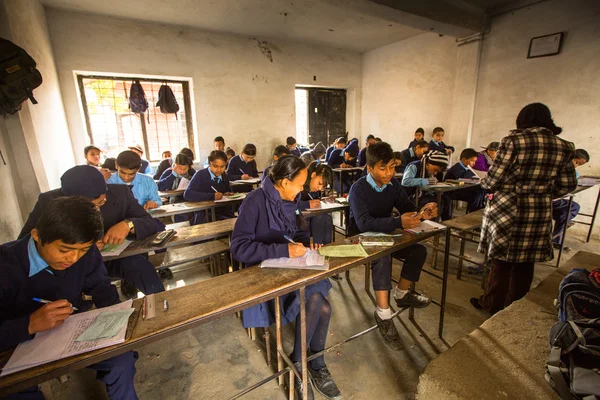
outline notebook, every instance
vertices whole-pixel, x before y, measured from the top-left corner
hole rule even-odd
[[[412,229],[406,229],[406,231],[417,234],[422,233],[445,229],[447,227],[443,225],[433,221],[427,220],[420,222],[420,225]]]
[[[294,269],[317,270],[329,270],[329,264],[324,256],[321,256],[318,251],[308,250],[303,257],[289,258],[281,258],[264,260],[260,265],[260,268],[279,268]]]

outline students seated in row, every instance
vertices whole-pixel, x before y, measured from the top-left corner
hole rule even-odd
[[[313,148],[314,149],[303,152],[300,157],[304,162],[307,167],[314,161],[320,160],[326,154],[326,149],[324,145],[319,141]]]
[[[244,146],[240,155],[231,158],[227,166],[227,176],[230,181],[245,180],[259,177],[257,166],[255,159],[257,151],[256,146],[253,144],[249,143]],[[252,185],[238,185],[236,188],[236,192],[249,192],[253,190]]]
[[[102,217],[93,203],[81,197],[65,197],[50,201],[29,235],[29,233],[19,240],[0,245],[0,303],[0,351],[7,350],[34,337],[37,333],[49,331],[63,323],[72,313],[87,311],[94,305],[99,308],[119,303],[119,296],[115,287],[111,283],[102,261],[102,257],[95,244],[104,235]],[[134,386],[135,362],[138,356],[136,352],[128,352],[87,367],[97,371],[97,378],[103,382],[111,399],[137,399]],[[8,398],[27,399],[45,399],[36,385]],[[52,301],[47,305],[35,302],[31,298],[39,298]],[[91,296],[93,301],[83,300],[83,295]],[[101,174],[96,170],[99,181],[104,184]]]
[[[340,168],[352,168],[357,167],[358,143],[358,139],[352,139],[344,149],[340,150],[334,150],[330,158],[330,162],[328,163],[333,169]],[[341,183],[337,174],[334,183],[334,189],[339,193],[346,193],[348,192],[353,181],[354,172],[343,172],[342,179]]]
[[[443,140],[445,133],[444,129],[440,127],[437,127],[433,129],[432,135],[432,139],[429,143],[429,151],[438,151],[448,155],[452,154],[455,150],[454,146],[450,146],[443,142]]]
[[[273,160],[272,164],[268,166],[264,169],[263,174],[261,178],[261,183],[267,176],[268,178],[269,171],[273,164],[280,158],[286,155],[290,155],[290,149],[286,146],[282,145],[278,145],[274,150],[273,155]]]
[[[301,153],[297,146],[297,142],[295,138],[290,136],[291,137],[287,137],[286,141],[286,145],[290,150],[290,154],[296,156],[296,157],[300,157]]]
[[[413,148],[416,142],[418,142],[424,140],[424,132],[423,128],[419,127],[415,132],[414,134],[414,138],[409,144],[408,148]]]
[[[333,185],[333,170],[327,165],[314,161],[308,166],[307,175],[307,180],[301,193],[299,208],[301,211],[309,209],[320,208],[324,190]],[[324,213],[308,218],[309,230],[314,243],[325,244],[330,244],[333,240],[333,222],[332,217],[329,213]]]
[[[478,177],[472,169],[478,157],[478,154],[474,149],[468,148],[462,151],[460,157],[460,161],[453,165],[447,172],[445,178],[447,180],[472,179]],[[485,190],[478,186],[463,188],[458,190],[452,191],[447,194],[450,199],[463,201],[467,202],[467,208],[466,212],[469,213],[483,208],[486,195]]]
[[[163,204],[158,193],[158,188],[152,177],[138,172],[141,167],[141,158],[135,151],[123,151],[117,157],[116,162],[117,172],[112,174],[106,182],[112,184],[123,184],[132,186],[131,190],[134,196],[140,204],[147,210],[157,208]]]
[[[223,151],[217,150],[213,150],[208,157],[209,167],[198,171],[192,178],[190,183],[184,193],[184,200],[193,202],[217,200],[222,199],[224,194],[230,194],[232,190],[225,172],[227,163],[227,156]],[[222,220],[234,217],[233,211],[230,205],[226,205],[222,207],[216,208],[215,212],[217,220]],[[191,225],[201,224],[207,221],[205,211],[197,211],[194,215]]]
[[[366,139],[365,147],[363,147],[360,151],[358,155],[358,167],[362,167],[366,166],[366,151],[369,146],[377,142],[375,136],[371,134],[369,134]]]
[[[298,211],[298,201],[307,179],[307,167],[298,157],[284,156],[275,162],[262,186],[249,194],[241,205],[238,218],[233,231],[231,241],[231,253],[234,259],[242,263],[244,267],[250,267],[268,259],[287,257],[293,258],[304,256],[309,249],[309,237],[304,219]],[[328,336],[328,328],[331,315],[331,307],[326,298],[331,287],[329,280],[325,279],[306,287],[306,339],[309,349],[313,354],[323,350]],[[294,349],[290,357],[292,362],[298,362],[302,360],[301,341],[301,328],[299,312],[299,291],[280,296],[282,325],[296,320],[296,329]],[[324,356],[311,360],[308,366],[312,379],[318,390],[330,398],[338,397],[340,394],[324,362]],[[269,326],[275,322],[273,299],[271,301],[253,306],[243,311],[243,327],[248,328]],[[300,379],[296,378],[294,384],[302,399],[302,384]],[[310,382],[308,389],[310,400],[314,397]],[[291,239],[296,243],[291,243],[287,238]]]
[[[370,146],[367,151],[367,162],[368,174],[353,184],[349,194],[350,214],[348,229],[348,237],[363,232],[379,232],[390,233],[397,229],[409,229],[418,226],[423,218],[428,220],[437,216],[437,207],[435,203],[426,204],[419,213],[399,181],[394,178],[395,170],[395,161],[392,149],[389,144],[382,142]],[[392,314],[389,304],[389,293],[392,289],[391,280],[392,260],[389,255],[372,263],[372,278],[376,301],[375,319],[386,344],[393,350],[400,351],[403,347],[392,319]],[[432,300],[427,297],[410,292],[411,283],[419,281],[421,271],[427,257],[426,248],[420,244],[415,244],[393,254],[395,258],[403,259],[404,263],[398,285],[393,291],[393,297],[398,307],[403,308],[412,306],[418,308],[427,307]],[[392,212],[395,207],[400,212],[401,218],[395,218]]]
[[[572,226],[575,223],[571,221],[578,215],[581,206],[575,201],[572,202],[570,212],[569,209],[569,198],[562,198],[552,201],[552,216],[555,223],[552,235],[552,240],[554,248],[560,248],[560,244],[562,241],[563,230],[566,224],[567,228]],[[589,153],[583,149],[576,149],[574,154],[573,161],[575,168],[577,168],[589,162],[590,158]],[[576,177],[580,178],[580,173],[576,170]]]
[[[227,157],[227,164],[235,155],[236,157],[235,151],[229,147],[228,147],[225,152]]]
[[[149,161],[143,158],[144,151],[141,145],[137,144],[136,145],[128,147],[128,149],[134,152],[138,155],[140,156],[141,162],[141,166],[139,170],[140,173],[149,175],[152,173],[152,169],[150,166]]]
[[[480,171],[487,172],[493,163],[494,158],[495,158],[499,148],[499,142],[492,142],[482,151],[478,153],[477,159],[473,167],[476,170]]]
[[[87,198],[97,206],[102,215],[105,233],[103,238],[96,244],[100,249],[106,244],[120,244],[128,237],[138,240],[142,240],[160,230],[164,230],[164,225],[151,217],[135,199],[128,187],[122,185],[106,184],[102,176],[95,168],[87,166],[76,166],[66,171],[61,178],[61,188],[40,194],[39,198],[19,235],[19,239],[28,235],[36,225],[52,200],[61,197],[81,196]],[[159,278],[154,267],[147,259],[147,255],[138,255],[105,262],[110,277],[121,278],[121,290],[125,296],[129,298],[136,297],[138,289],[145,294],[149,294],[164,291],[164,287]]]
[[[342,149],[346,147],[347,143],[347,141],[345,137],[339,137],[334,141],[333,145],[327,148],[325,156],[325,162],[329,162],[329,159],[332,153],[335,149]]]
[[[160,179],[165,170],[171,168],[173,162],[173,158],[171,156],[170,158],[162,160],[159,164],[153,177],[155,181]],[[193,165],[194,158],[194,154],[192,150],[186,147],[185,147],[180,150],[178,154],[184,154],[190,159]],[[192,176],[196,172],[194,168],[190,166],[190,172]]]
[[[406,168],[402,180],[402,184],[413,201],[418,205],[423,205],[427,203],[436,201],[436,194],[432,192],[425,192],[418,189],[439,183],[436,175],[441,174],[447,168],[448,162],[448,156],[442,152],[436,151],[430,151],[420,160],[412,162]],[[442,197],[442,206],[441,215],[443,221],[451,218],[451,201],[445,193]]]
[[[225,149],[225,141],[223,137],[222,136],[218,136],[214,138],[213,146],[213,150],[223,151],[224,153]],[[203,168],[208,168],[209,164],[208,156],[203,166]]]
[[[402,166],[399,172],[403,172],[407,165],[413,162],[421,159],[423,155],[429,151],[429,147],[428,143],[424,140],[420,140],[418,141],[414,140],[412,146],[400,152],[400,158],[402,162]]]

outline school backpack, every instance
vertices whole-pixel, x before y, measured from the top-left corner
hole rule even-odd
[[[146,98],[144,90],[138,79],[131,83],[129,98],[129,107],[131,111],[137,114],[142,114],[146,112],[148,108],[148,102]]]
[[[158,101],[156,104],[157,107],[160,107],[160,111],[165,114],[172,113],[177,113],[180,108],[172,90],[167,84],[162,84],[159,90],[158,97]]]
[[[14,114],[21,109],[21,104],[29,98],[33,104],[38,104],[33,95],[33,90],[42,84],[42,77],[40,73],[36,68],[36,62],[25,50],[10,41],[0,38],[0,115]]]
[[[600,318],[600,268],[596,269],[591,272],[581,268],[575,268],[566,275],[559,286],[558,306],[559,312],[558,314],[559,320],[564,322],[576,320]]]

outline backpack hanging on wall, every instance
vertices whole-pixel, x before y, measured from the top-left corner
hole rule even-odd
[[[42,77],[40,73],[36,68],[36,62],[24,49],[7,40],[0,38],[0,115],[14,114],[21,109],[21,104],[29,98],[33,104],[38,104],[33,95],[33,90],[42,84]]]
[[[137,114],[143,115],[148,109],[149,104],[146,98],[144,90],[139,80],[134,80],[131,85],[130,90],[129,99],[129,107],[131,111]],[[149,119],[149,113],[148,116],[148,122],[150,122]]]
[[[168,85],[164,84],[159,89],[158,97],[158,101],[156,104],[157,107],[160,107],[160,111],[166,114],[171,113],[175,113],[177,119],[177,114],[180,108],[172,90]]]

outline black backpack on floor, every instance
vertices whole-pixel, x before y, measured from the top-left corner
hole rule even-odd
[[[42,84],[42,77],[40,73],[36,68],[36,62],[24,49],[7,40],[0,38],[0,115],[14,114],[21,109],[21,104],[29,98],[33,104],[38,104],[33,95],[33,90]]]

